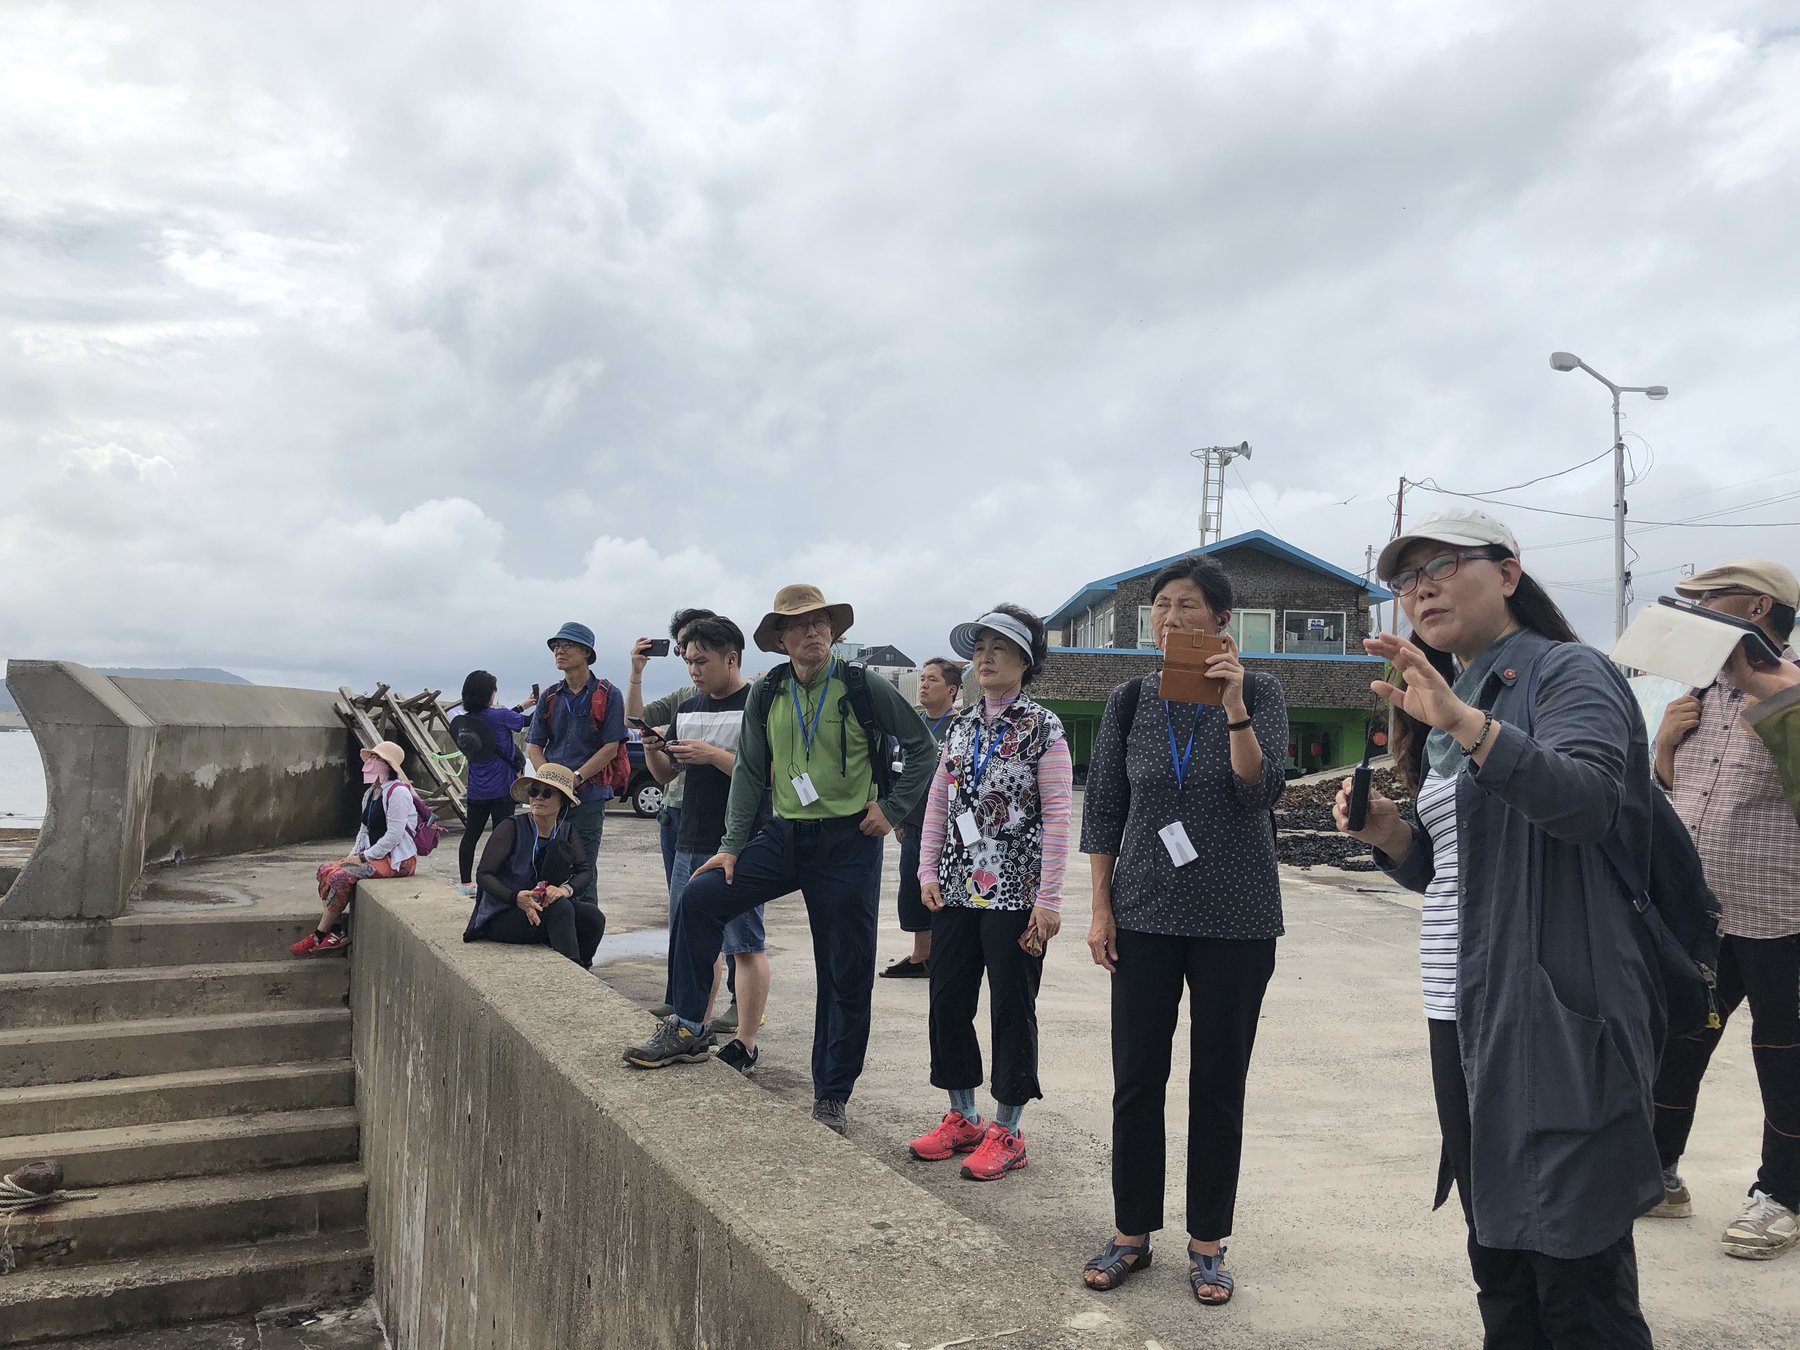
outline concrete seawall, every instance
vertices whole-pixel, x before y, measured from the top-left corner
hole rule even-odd
[[[460,942],[467,906],[444,887],[411,879],[363,884],[357,897],[352,994],[357,1082],[379,1306],[398,1350],[427,1347],[809,1350],[843,1347],[1031,1346],[1032,1350],[1141,1350],[1155,1343],[1069,1280],[1018,1265],[1006,1235],[963,1217],[884,1164],[716,1063],[645,1073],[623,1067],[618,1047],[650,1030],[643,1012],[584,971],[543,949]]]

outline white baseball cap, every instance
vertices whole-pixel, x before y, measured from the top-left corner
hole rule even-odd
[[[1413,544],[1420,541],[1432,541],[1463,547],[1504,547],[1511,556],[1518,556],[1519,550],[1515,536],[1506,525],[1486,513],[1468,508],[1457,508],[1432,515],[1388,543],[1381,552],[1377,565],[1377,576],[1385,582],[1398,570],[1401,556]]]

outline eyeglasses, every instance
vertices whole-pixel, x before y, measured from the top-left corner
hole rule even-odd
[[[823,629],[828,630],[833,626],[829,614],[815,614],[783,620],[779,627],[784,631],[808,631],[814,629]]]
[[[1732,597],[1750,597],[1758,595],[1758,592],[1742,587],[1722,587],[1708,590],[1700,593],[1696,598],[1699,603],[1705,604],[1717,599]]]
[[[559,796],[559,791],[555,788],[533,784],[526,787],[526,795],[528,799],[551,798]]]
[[[1414,590],[1422,576],[1436,582],[1446,581],[1457,572],[1462,561],[1498,561],[1485,551],[1461,551],[1442,555],[1432,559],[1421,567],[1405,569],[1393,575],[1388,582],[1389,588],[1396,597],[1403,598]]]

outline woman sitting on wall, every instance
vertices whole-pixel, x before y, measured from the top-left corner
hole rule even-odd
[[[291,947],[292,955],[303,956],[339,950],[350,943],[342,918],[358,881],[377,877],[412,876],[418,855],[413,835],[418,820],[412,792],[402,772],[405,750],[393,741],[384,741],[361,751],[363,780],[367,787],[362,799],[359,830],[351,853],[342,859],[321,865],[316,872],[318,892],[324,908],[317,928]]]
[[[517,779],[511,789],[513,800],[526,803],[528,811],[502,820],[491,833],[477,875],[479,891],[463,941],[487,940],[520,945],[545,944],[585,969],[591,964],[604,931],[605,919],[598,906],[573,898],[591,878],[591,865],[580,840],[565,817],[579,801],[572,771],[560,765],[544,764],[533,777]]]

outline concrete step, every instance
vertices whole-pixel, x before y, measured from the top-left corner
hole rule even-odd
[[[364,1230],[75,1267],[25,1271],[0,1279],[0,1346],[21,1346],[48,1339],[168,1325],[236,1315],[268,1307],[319,1304],[358,1297],[371,1286],[372,1260]]]
[[[320,1008],[344,1006],[349,986],[349,962],[336,959],[297,960],[286,954],[279,960],[115,969],[0,974],[0,1030],[92,1024],[164,1016],[177,1009],[185,1015],[265,1011],[275,1008]]]
[[[315,1062],[206,1069],[96,1081],[0,1089],[0,1136],[43,1134],[236,1115],[268,1111],[288,1111],[352,1105],[354,1098],[354,1067],[348,1058]]]
[[[328,1165],[212,1177],[196,1177],[109,1187],[97,1196],[13,1216],[7,1233],[16,1269],[82,1265],[157,1253],[172,1253],[353,1230],[365,1226],[366,1178],[355,1165]]]
[[[341,1059],[350,1054],[351,1015],[348,1007],[331,1009],[283,1011],[135,1020],[66,1027],[36,1027],[0,1031],[0,1089],[236,1066]]]
[[[61,1159],[65,1168],[65,1187],[71,1190],[195,1176],[213,1176],[278,1167],[354,1161],[358,1155],[359,1130],[355,1108],[339,1107],[56,1133],[0,1137],[0,1175],[27,1161],[42,1158]]]
[[[0,920],[0,973],[246,962],[291,959],[287,948],[315,926],[318,911],[274,913],[248,907],[176,913],[129,913],[117,919],[97,921]],[[342,959],[335,956],[305,959],[327,961]]]

